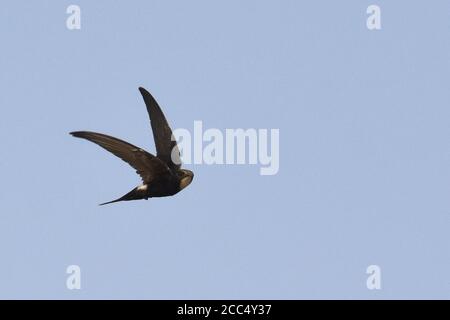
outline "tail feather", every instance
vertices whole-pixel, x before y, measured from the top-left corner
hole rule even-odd
[[[123,201],[125,200],[121,198],[107,202],[99,204],[99,206],[103,206],[104,205],[113,203]]]
[[[139,200],[144,198],[142,194],[143,193],[139,191],[138,188],[134,188],[134,189],[130,191],[130,192],[119,198],[111,201],[99,204],[99,206],[103,206],[104,205],[118,202],[123,201],[135,200]]]

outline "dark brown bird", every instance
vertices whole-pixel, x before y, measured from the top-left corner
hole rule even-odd
[[[104,134],[85,131],[70,132],[74,137],[83,138],[95,143],[117,156],[134,168],[142,178],[143,184],[135,188],[128,193],[118,199],[100,204],[101,205],[122,201],[146,199],[153,197],[160,197],[171,196],[177,193],[186,187],[192,182],[194,175],[192,171],[181,169],[180,153],[176,142],[172,136],[172,131],[168,124],[166,119],[158,104],[151,94],[141,86],[139,89],[146,105],[150,120],[157,152],[156,156],[138,147],[119,139]]]

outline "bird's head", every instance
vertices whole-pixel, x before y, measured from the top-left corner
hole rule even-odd
[[[180,181],[179,185],[180,189],[181,190],[188,186],[192,181],[194,176],[194,174],[193,172],[189,170],[181,169],[179,174],[180,176]]]

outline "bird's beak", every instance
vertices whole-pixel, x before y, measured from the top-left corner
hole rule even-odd
[[[192,182],[193,177],[192,175],[188,175],[184,177],[180,180],[180,190],[184,189],[186,187]]]

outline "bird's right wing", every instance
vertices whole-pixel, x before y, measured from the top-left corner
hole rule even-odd
[[[168,166],[155,156],[142,149],[124,141],[107,135],[93,132],[83,131],[78,131],[76,132],[70,132],[74,137],[83,138],[95,143],[117,156],[134,168],[141,177],[144,183],[150,183],[155,176],[169,171]]]
[[[139,90],[141,93],[145,102],[150,119],[158,158],[164,161],[171,169],[179,169],[181,165],[180,154],[177,143],[173,138],[172,131],[160,107],[152,95],[144,88],[140,87]]]

